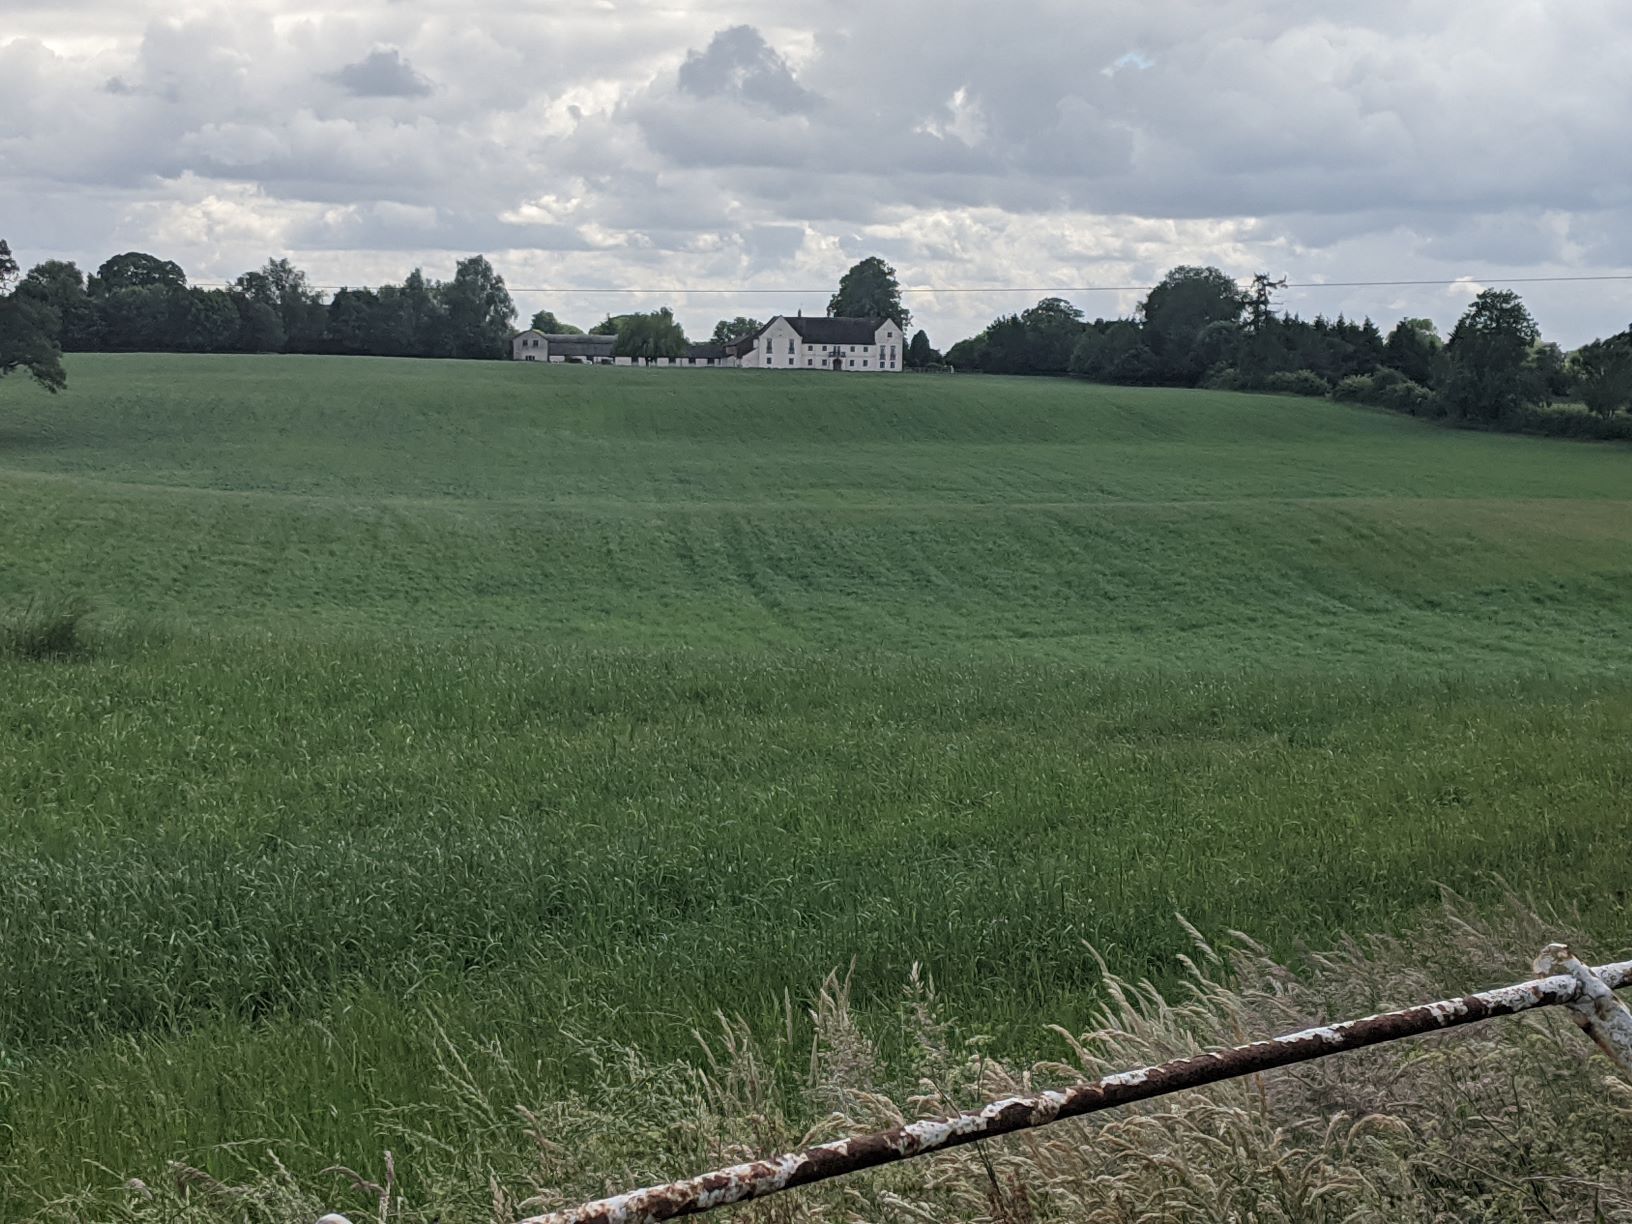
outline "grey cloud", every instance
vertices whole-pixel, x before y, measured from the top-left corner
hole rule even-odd
[[[314,250],[395,250],[467,252],[480,251],[494,252],[521,248],[562,252],[594,249],[576,226],[564,224],[507,223],[487,213],[382,205],[369,205],[343,209],[330,209],[289,228],[291,245]]]
[[[680,92],[698,98],[726,98],[758,106],[777,114],[786,115],[807,112],[817,100],[799,84],[786,60],[767,43],[757,29],[745,24],[718,31],[703,51],[691,51],[678,71],[677,86]]]
[[[787,225],[757,225],[749,228],[742,236],[742,243],[745,253],[757,263],[780,264],[793,257],[805,245],[806,233],[803,227]]]
[[[363,60],[347,64],[327,77],[356,97],[422,97],[432,92],[431,82],[413,68],[396,48],[374,49]]]
[[[1632,180],[1616,169],[1620,117],[1632,111],[1632,30],[1612,0],[1474,7],[1459,0],[1377,0],[1361,9],[1296,0],[1162,0],[1103,6],[1085,21],[1080,0],[940,0],[932,39],[912,8],[841,0],[773,12],[736,0],[567,7],[541,23],[502,0],[430,0],[314,6],[289,0],[197,0],[183,19],[163,0],[12,0],[10,39],[0,43],[0,207],[13,241],[94,266],[114,248],[149,246],[192,266],[305,251],[341,279],[409,260],[392,252],[506,251],[513,266],[551,268],[545,283],[827,282],[852,256],[879,249],[918,283],[1135,283],[1180,261],[1348,280],[1526,270],[1621,270],[1632,252]],[[1606,298],[1536,291],[1544,327],[1589,334]],[[1016,302],[948,297],[928,313],[955,331]],[[1392,292],[1331,294],[1313,305],[1389,315]],[[1458,307],[1430,290],[1398,301],[1443,320]],[[1134,48],[1149,62],[1104,73]],[[329,69],[334,86],[313,90],[314,64]]]

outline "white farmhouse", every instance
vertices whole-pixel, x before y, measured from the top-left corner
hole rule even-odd
[[[614,336],[548,334],[530,328],[512,337],[512,359],[554,364],[569,362],[609,365],[647,365],[667,367],[734,367],[758,369],[863,372],[899,372],[903,367],[906,346],[900,322],[886,318],[777,316],[750,336],[724,345],[692,344],[684,356],[638,360],[614,355]]]
[[[777,316],[749,338],[727,347],[729,365],[733,346],[735,363],[744,368],[787,370],[835,370],[847,372],[899,372],[903,367],[905,348],[903,332],[899,322],[886,318]]]

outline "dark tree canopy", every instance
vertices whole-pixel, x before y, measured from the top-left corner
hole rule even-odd
[[[1239,323],[1247,302],[1233,279],[1217,268],[1182,266],[1169,272],[1149,295],[1141,307],[1145,343],[1160,362],[1165,379],[1178,382],[1193,381],[1206,369],[1195,352],[1196,342],[1206,328],[1213,323]]]
[[[727,344],[754,334],[764,325],[758,320],[745,316],[738,316],[728,320],[723,319],[717,322],[712,332],[711,341],[716,344]]]
[[[1144,344],[1142,330],[1138,324],[1130,321],[1120,320],[1107,323],[1097,323],[1085,330],[1072,351],[1070,372],[1090,379],[1140,385],[1153,381],[1156,367],[1154,356]]]
[[[853,266],[841,279],[838,291],[829,302],[829,312],[837,316],[894,319],[905,329],[910,325],[911,315],[903,306],[895,270],[880,257],[870,256]]]
[[[1538,325],[1516,292],[1489,288],[1477,296],[1457,324],[1446,347],[1452,370],[1446,393],[1447,404],[1454,415],[1477,419],[1494,420],[1526,403],[1539,402],[1543,389],[1532,368],[1532,354],[1540,338]]]
[[[239,318],[239,327],[234,346],[236,350],[251,353],[267,353],[278,352],[284,347],[285,335],[278,313],[266,304],[235,295]]]
[[[1043,299],[1018,317],[1025,330],[1026,367],[1031,371],[1043,373],[1064,373],[1068,371],[1072,353],[1084,330],[1083,312],[1066,300],[1055,297]]]
[[[535,312],[530,322],[530,327],[545,334],[564,335],[582,335],[582,329],[562,321],[550,310],[545,309]]]
[[[101,321],[96,305],[88,295],[85,277],[74,263],[49,259],[33,267],[19,284],[18,292],[35,297],[56,312],[60,322],[59,344],[66,351],[93,351],[101,346]]]
[[[1417,383],[1427,386],[1435,377],[1437,364],[1445,346],[1431,320],[1416,318],[1402,319],[1389,334],[1385,344],[1385,362],[1388,367]]]
[[[61,352],[56,339],[61,320],[52,307],[32,294],[12,292],[19,269],[6,241],[0,238],[0,378],[20,369],[27,370],[40,385],[53,392],[61,390],[66,386],[66,376],[61,364]]]
[[[285,347],[295,351],[305,351],[317,346],[327,322],[321,294],[310,287],[305,272],[297,268],[286,258],[276,258],[268,261],[261,269],[243,274],[234,282],[234,290],[243,297],[268,307],[277,314],[285,334]]]
[[[906,351],[905,362],[908,367],[921,369],[942,364],[942,357],[931,345],[926,332],[920,328],[912,337]]]
[[[129,252],[112,257],[104,262],[90,281],[89,291],[94,296],[102,296],[124,289],[145,289],[149,288],[178,289],[186,287],[186,276],[178,264],[141,252]]]
[[[503,281],[485,257],[476,255],[458,262],[454,280],[441,286],[440,296],[447,313],[452,356],[470,358],[498,358],[508,355],[508,342],[516,310]]]
[[[1573,389],[1580,399],[1592,412],[1608,417],[1618,411],[1632,409],[1632,327],[1617,335],[1584,345],[1570,356],[1566,366]]]
[[[639,359],[683,356],[688,348],[688,342],[683,330],[667,307],[651,312],[636,312],[619,317],[614,348],[615,355]]]

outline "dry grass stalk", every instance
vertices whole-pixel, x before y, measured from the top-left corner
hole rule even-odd
[[[992,1099],[1095,1078],[1110,1071],[1519,978],[1533,951],[1568,931],[1516,901],[1483,922],[1459,918],[1466,906],[1449,896],[1443,914],[1408,939],[1370,938],[1300,958],[1297,972],[1242,935],[1220,952],[1197,934],[1182,992],[1105,976],[1103,1003],[1088,1033],[1059,1032],[1064,1057],[1018,1069],[990,1057],[982,1040],[956,1047],[930,981],[916,970],[908,984],[896,1040],[918,1083],[902,1086],[852,1008],[850,975],[828,977],[808,1010],[814,1039],[807,1055],[794,1053],[795,1025],[766,1040],[724,1015],[692,1066],[652,1065],[635,1051],[586,1043],[599,1090],[544,1104],[528,1102],[528,1080],[492,1045],[469,1048],[447,1035],[442,1133],[456,1126],[462,1145],[404,1129],[403,1143],[419,1155],[409,1194],[388,1154],[383,1184],[337,1168],[375,1206],[377,1224],[422,1224],[434,1219],[509,1221],[586,1198]],[[1376,1048],[1141,1104],[1105,1117],[1059,1125],[738,1208],[729,1218],[766,1224],[812,1221],[1014,1224],[1245,1220],[1396,1224],[1400,1219],[1632,1221],[1632,1091],[1563,1016],[1542,1012],[1428,1039]],[[142,1224],[165,1220],[314,1220],[319,1204],[282,1169],[240,1188],[178,1165],[178,1197],[124,1195],[117,1219]],[[40,1219],[89,1218],[45,1211]]]

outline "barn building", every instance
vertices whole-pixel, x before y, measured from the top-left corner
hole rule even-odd
[[[900,323],[892,319],[800,316],[776,316],[752,335],[727,344],[693,344],[683,357],[638,359],[614,355],[615,336],[547,334],[530,328],[512,338],[512,357],[519,361],[704,368],[708,367],[859,372],[900,372],[906,348]]]

